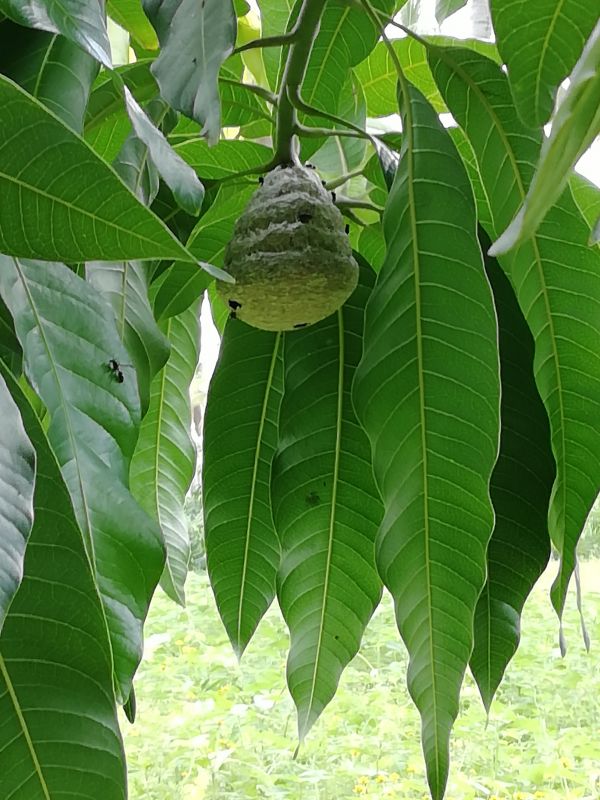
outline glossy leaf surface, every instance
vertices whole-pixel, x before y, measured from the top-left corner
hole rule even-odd
[[[403,150],[383,222],[388,253],[366,311],[364,354],[355,379],[354,401],[360,419],[371,440],[375,476],[386,510],[375,546],[379,573],[394,597],[398,627],[409,652],[408,688],[422,716],[422,740],[432,798],[442,798],[448,776],[450,731],[458,710],[459,692],[473,645],[473,619],[477,601],[486,577],[486,548],[494,526],[488,483],[497,456],[499,431],[499,377],[495,310],[476,235],[476,219],[472,191],[463,164],[434,110],[416,90],[410,89],[409,101],[403,101]]]
[[[236,173],[253,169],[269,162],[272,157],[272,150],[267,146],[253,142],[221,140],[216,146],[210,147],[203,141],[196,137],[174,145],[176,152],[204,179],[217,180]]]
[[[588,245],[589,229],[567,190],[552,209],[531,241],[498,258],[511,283],[535,341],[534,375],[550,420],[553,452],[558,469],[549,511],[550,536],[561,555],[561,569],[552,591],[554,607],[561,613],[575,561],[575,547],[600,485],[600,433],[596,421],[600,415],[600,254]],[[491,219],[484,223],[492,240],[506,227],[523,201],[539,155],[541,136],[522,125],[511,103],[506,75],[492,62],[467,50],[445,50],[430,54],[433,72],[452,114],[466,132],[476,157],[479,175],[490,204]],[[572,275],[577,274],[577,292],[573,292]]]
[[[375,276],[368,265],[362,264],[360,285],[339,312],[306,330],[285,334],[285,391],[281,409],[279,442],[273,466],[272,491],[273,516],[282,547],[282,559],[278,575],[278,600],[291,635],[287,669],[288,685],[297,708],[299,737],[301,742],[335,693],[342,671],[359,649],[363,632],[381,597],[381,584],[375,565],[374,541],[383,510],[372,475],[369,441],[358,423],[351,401],[352,382],[362,351],[364,310]]]
[[[204,424],[203,473],[203,503],[208,572],[219,612],[235,652],[241,656],[262,617],[274,599],[276,573],[280,558],[280,547],[272,519],[270,495],[271,464],[277,443],[278,418],[283,386],[282,334],[258,330],[233,319],[226,325],[217,366],[210,385]]]
[[[23,426],[19,411],[12,398],[6,383],[0,375],[0,413],[2,421],[0,428],[0,485],[1,489],[0,512],[0,632],[12,600],[19,587],[23,573],[23,563],[27,543],[33,523],[33,499],[35,479],[35,452]]]
[[[76,262],[96,259],[111,260],[119,258],[177,258],[190,261],[191,257],[160,220],[138,202],[109,167],[73,132],[36,100],[11,81],[0,75],[0,190],[2,197],[0,208],[0,251],[19,257]],[[36,137],[24,136],[22,131],[36,129]],[[45,143],[42,149],[37,146],[41,140]]]
[[[3,767],[0,773],[0,797],[44,800],[76,796],[82,800],[126,800],[125,758],[119,730],[113,692],[112,660],[104,613],[68,493],[55,458],[41,426],[27,400],[7,374],[3,373],[19,408],[27,434],[37,452],[37,472],[34,503],[35,521],[27,548],[23,580],[9,610],[0,639],[0,755]]]
[[[143,9],[141,0],[107,0],[107,11],[111,18],[123,28],[130,33],[131,37],[145,50],[154,50],[158,49],[158,40],[154,31]]]
[[[2,256],[0,263],[0,291],[14,318],[17,334],[23,349],[27,376],[50,412],[49,436],[70,493],[90,559],[94,564],[111,636],[117,689],[123,700],[128,697],[133,674],[142,655],[142,628],[152,594],[162,571],[164,556],[159,528],[134,501],[127,488],[127,470],[137,439],[140,416],[139,399],[135,382],[127,377],[120,383],[108,364],[111,359],[127,364],[127,355],[120,340],[110,308],[96,290],[63,265],[17,260]]]
[[[160,324],[161,332],[170,345],[170,355],[163,369],[155,376],[150,388],[150,407],[141,425],[139,438],[131,466],[131,489],[140,504],[160,525],[166,548],[166,562],[161,581],[162,588],[174,601],[185,604],[184,586],[187,575],[190,550],[189,533],[184,511],[184,501],[194,475],[196,450],[190,435],[191,415],[189,388],[197,366],[200,340],[199,319],[199,304],[195,303],[183,313]]]

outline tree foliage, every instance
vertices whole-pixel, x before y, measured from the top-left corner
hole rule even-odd
[[[184,603],[191,548],[183,503],[195,472],[188,391],[198,362],[200,301],[206,295],[223,340],[205,414],[202,475],[207,566],[218,610],[233,647],[240,657],[275,597],[291,633],[287,675],[302,741],[331,701],[344,668],[355,655],[385,585],[393,596],[399,632],[409,652],[408,687],[422,718],[422,744],[432,799],[442,800],[450,768],[451,734],[465,671],[470,667],[487,710],[519,643],[520,613],[554,546],[561,560],[551,598],[560,618],[576,560],[577,542],[600,487],[600,248],[600,190],[571,172],[575,161],[599,132],[600,57],[598,11],[592,0],[491,1],[495,42],[417,34],[395,19],[403,0],[258,0],[259,13],[234,0],[108,0],[106,13],[129,33],[131,63],[113,68],[103,4],[69,0],[0,0],[0,404],[0,702],[2,706],[0,796],[29,800],[70,796],[122,800],[127,796],[125,759],[117,719],[120,704],[133,719],[135,673],[142,656],[144,619],[158,582],[175,602]],[[228,241],[262,174],[310,159],[343,214],[360,273],[359,285],[341,310],[305,330],[276,333],[247,327],[219,300],[214,280],[233,281],[223,269]],[[439,22],[465,4],[460,0],[437,0]],[[418,22],[420,3],[412,1],[399,19]],[[558,87],[570,75],[570,87],[562,99]],[[386,132],[378,118],[393,116]]]

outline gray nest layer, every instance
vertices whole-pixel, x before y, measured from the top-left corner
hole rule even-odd
[[[235,285],[217,282],[218,292],[234,316],[257,328],[279,331],[305,327],[329,316],[343,304],[353,291],[358,281],[358,267],[354,259],[341,213],[335,206],[330,193],[323,186],[315,171],[299,166],[279,167],[268,174],[237,222],[225,255],[224,267],[235,279]]]

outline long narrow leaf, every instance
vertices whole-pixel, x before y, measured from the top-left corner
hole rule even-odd
[[[139,440],[131,463],[131,489],[140,504],[160,524],[166,548],[166,562],[161,581],[162,587],[171,598],[183,605],[185,601],[184,585],[187,576],[190,550],[189,534],[183,508],[185,497],[194,476],[196,453],[190,434],[191,416],[189,389],[198,362],[200,337],[199,322],[199,304],[195,303],[180,315],[161,323],[160,329],[171,348],[167,363],[154,379],[150,388],[150,406],[141,426]]]
[[[25,429],[37,453],[37,474],[34,501],[34,524],[26,552],[23,580],[9,610],[0,639],[0,758],[0,797],[18,800],[45,800],[76,795],[80,800],[126,800],[125,758],[118,725],[113,690],[112,659],[105,617],[91,568],[64,481],[41,424],[16,383],[3,371],[24,423]]]
[[[151,597],[162,571],[164,556],[159,528],[134,501],[127,488],[128,465],[137,440],[140,412],[136,382],[127,375],[121,383],[108,365],[112,359],[125,363],[126,357],[109,305],[90,285],[61,264],[20,261],[4,256],[0,257],[0,291],[15,320],[16,331],[24,353],[26,374],[48,409],[51,419],[48,435],[60,465],[94,566],[111,634],[117,686],[121,699],[127,698],[133,674],[142,655],[142,628]]]
[[[270,605],[275,594],[275,580],[280,558],[280,548],[273,524],[270,499],[271,464],[277,441],[277,427],[283,380],[283,371],[281,334],[258,330],[233,320],[226,324],[218,363],[209,390],[204,426],[203,483],[203,500],[207,565],[219,612],[234,650],[240,657],[248,644],[260,620]]]
[[[495,513],[495,525],[488,549],[488,569],[487,580],[477,605],[474,630],[474,645],[470,666],[488,711],[508,663],[518,648],[520,636],[520,616],[525,600],[548,563],[550,548],[547,517],[552,487],[556,471],[551,445],[549,421],[535,383],[533,374],[534,342],[508,280],[495,260],[486,258],[486,271],[492,287],[498,317],[502,391],[500,452],[491,480],[490,491]]]
[[[403,147],[397,173],[383,220],[388,252],[366,312],[365,351],[355,382],[354,401],[360,418],[371,440],[375,476],[386,507],[377,542],[377,561],[380,575],[394,597],[398,627],[409,651],[408,687],[422,717],[422,739],[430,788],[435,800],[442,798],[448,776],[450,731],[458,710],[459,692],[473,645],[473,619],[477,600],[485,580],[487,546],[494,520],[487,486],[498,452],[499,420],[499,374],[495,310],[477,239],[473,195],[465,169],[439,118],[420,93],[411,88],[409,100],[403,100]]]
[[[569,581],[574,568],[576,544],[600,485],[600,368],[600,251],[588,246],[589,229],[567,189],[530,241],[497,259],[510,280],[535,341],[534,371],[537,385],[550,420],[553,452],[558,469],[549,511],[550,534],[562,557],[560,571],[551,593],[556,610],[561,614]],[[542,135],[524,127],[515,112],[505,74],[492,62],[470,51],[445,49],[430,52],[430,64],[448,107],[467,135],[476,157],[480,176],[490,206],[491,218],[483,223],[491,240],[506,227],[523,201],[539,155]],[[573,286],[573,275],[577,276],[576,291]]]
[[[290,631],[291,640],[287,668],[288,685],[297,708],[299,737],[301,742],[334,695],[343,670],[358,651],[364,630],[381,597],[381,584],[375,565],[374,539],[384,511],[372,475],[369,442],[356,417],[351,400],[352,381],[362,353],[364,309],[376,277],[368,265],[362,263],[359,286],[341,310],[309,329],[285,335],[285,391],[281,410],[279,443],[273,467],[272,500],[275,524],[282,543],[282,560],[278,575],[278,600]]]
[[[23,572],[23,561],[28,540],[33,523],[33,499],[35,479],[35,452],[26,433],[18,410],[4,381],[0,375],[0,417],[2,421],[0,430],[0,632],[12,599],[20,584]]]

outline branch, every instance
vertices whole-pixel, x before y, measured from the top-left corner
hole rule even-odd
[[[351,209],[363,209],[373,211],[380,214],[385,210],[381,207],[368,201],[363,201],[351,198],[346,198],[342,197],[336,199],[336,205],[340,210]]]
[[[352,172],[347,173],[337,178],[326,183],[326,188],[329,190],[334,190],[341,186],[353,178],[358,177],[363,175],[363,168],[359,168]]]
[[[278,96],[263,87],[253,84],[249,84],[222,76],[219,77],[219,82],[243,88],[263,99],[273,105],[277,105],[278,101]]]
[[[292,32],[294,39],[289,51],[282,79],[278,102],[277,124],[275,142],[275,161],[280,165],[297,163],[297,156],[294,150],[293,141],[297,126],[296,110],[289,97],[298,95],[305,75],[311,49],[318,31],[324,4],[323,0],[304,0],[295,26]]]
[[[236,55],[251,49],[272,47],[289,45],[294,43],[297,40],[296,27],[293,30],[286,34],[254,39],[234,49],[231,55]]]
[[[336,129],[307,126],[297,123],[295,127],[296,132],[305,136],[313,137],[333,136],[351,138],[363,138],[370,139],[370,135],[363,131],[358,131],[347,129]]]

